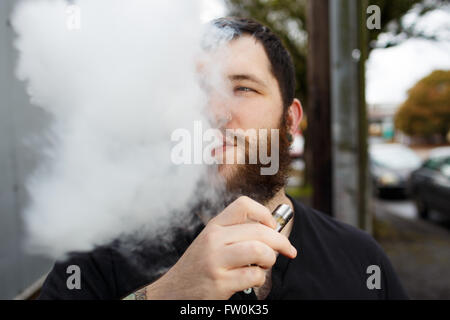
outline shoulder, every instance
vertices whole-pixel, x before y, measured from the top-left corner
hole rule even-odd
[[[383,299],[406,299],[407,296],[399,280],[393,267],[383,249],[373,237],[367,232],[337,220],[325,214],[304,205],[294,200],[295,212],[297,216],[297,223],[294,219],[294,226],[298,242],[302,247],[305,258],[310,266],[317,268],[322,265],[326,265],[326,269],[347,279],[360,279],[356,282],[364,284],[361,292],[365,292],[366,278],[373,272],[374,267],[381,273],[382,289],[379,293],[379,297]]]
[[[367,232],[350,225],[337,220],[326,214],[311,208],[293,199],[295,210],[299,220],[295,231],[302,233],[303,242],[311,241],[332,251],[346,253],[354,257],[358,257],[362,259],[378,260],[384,257],[384,253],[382,248],[372,236]]]
[[[56,262],[47,277],[43,285],[39,299],[80,299],[84,300],[99,299],[119,299],[135,287],[142,283],[143,279],[143,275],[132,264],[127,261],[125,257],[112,247],[101,247],[89,252],[73,252],[62,260]],[[121,280],[124,274],[127,281]]]
[[[116,241],[112,243],[95,249],[89,252],[76,252],[69,255],[63,260],[56,262],[53,268],[48,275],[41,290],[40,299],[117,299],[121,299],[144,285],[151,283],[174,264],[189,244],[191,232],[176,230],[174,234],[174,239],[165,244],[161,241],[140,242],[128,241]],[[75,281],[77,276],[80,277],[79,288],[69,284],[70,281]]]
[[[92,279],[97,278],[103,279],[104,275],[110,273],[106,270],[112,268],[111,260],[109,251],[105,249],[98,249],[91,252],[74,252],[69,254],[61,259],[56,261],[52,269],[47,276],[40,293],[39,299],[103,299],[102,290],[98,290],[86,289],[92,286]]]

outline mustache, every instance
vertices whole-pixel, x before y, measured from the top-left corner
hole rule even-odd
[[[262,128],[260,129],[246,129],[248,130],[240,129],[224,129],[226,130],[219,129],[223,141],[223,145],[227,145],[234,146],[245,144],[245,146],[256,143],[256,144],[270,142],[271,140],[271,130],[277,130],[280,132],[282,131],[281,128],[276,128],[272,129],[266,128]],[[266,131],[266,136],[265,134],[266,141],[263,141],[263,136],[259,134],[261,129]],[[253,130],[255,133],[250,135],[248,132],[249,130]],[[240,133],[245,132],[247,133]]]

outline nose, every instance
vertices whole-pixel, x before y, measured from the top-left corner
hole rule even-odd
[[[219,92],[215,92],[209,95],[208,104],[208,113],[212,127],[217,128],[221,128],[225,127],[228,123],[232,121],[232,117],[231,106],[229,100],[226,95]]]
[[[215,118],[215,122],[214,124],[216,128],[224,128],[232,120],[232,116],[231,113],[227,112],[226,113],[216,114]]]

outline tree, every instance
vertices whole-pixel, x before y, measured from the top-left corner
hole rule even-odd
[[[274,31],[281,39],[291,54],[296,68],[296,77],[297,81],[296,96],[300,98],[305,106],[307,105],[307,81],[306,68],[307,62],[306,58],[308,45],[307,41],[308,39],[306,27],[306,15],[307,1],[315,1],[313,0],[226,0],[231,15],[252,18],[266,25]],[[425,36],[414,32],[413,26],[405,27],[400,23],[403,16],[415,6],[417,6],[419,15],[424,14],[429,11],[445,5],[449,1],[441,0],[369,0],[369,5],[376,5],[380,7],[381,11],[381,30],[370,30],[367,44],[369,51],[375,47],[374,43],[380,34],[388,31],[394,35],[392,41],[383,45],[386,47],[393,46],[399,43],[402,38]],[[394,37],[398,35],[401,37]]]
[[[446,136],[450,130],[450,70],[443,71],[439,70],[433,72],[429,75],[418,82],[413,88],[409,90],[407,99],[397,112],[395,118],[395,127],[409,136],[422,137],[428,139],[438,135],[444,142]]]
[[[430,40],[436,40],[435,36],[428,35],[417,29],[415,23],[408,25],[402,24],[402,19],[404,15],[414,8],[418,15],[421,16],[428,12],[448,5],[448,0],[429,0],[425,1],[421,0],[369,0],[369,5],[377,5],[381,10],[381,29],[378,30],[374,29],[369,34],[369,50],[370,50],[376,47],[381,47],[385,48],[394,46],[409,38],[422,38]],[[391,40],[381,45],[376,43],[378,36],[382,33],[388,33],[392,35]]]

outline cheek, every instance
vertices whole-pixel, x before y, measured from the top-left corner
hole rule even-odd
[[[250,100],[240,104],[234,109],[233,116],[233,127],[245,129],[255,128],[253,129],[264,128],[277,128],[282,112],[282,108],[277,103],[263,99],[248,99]]]

